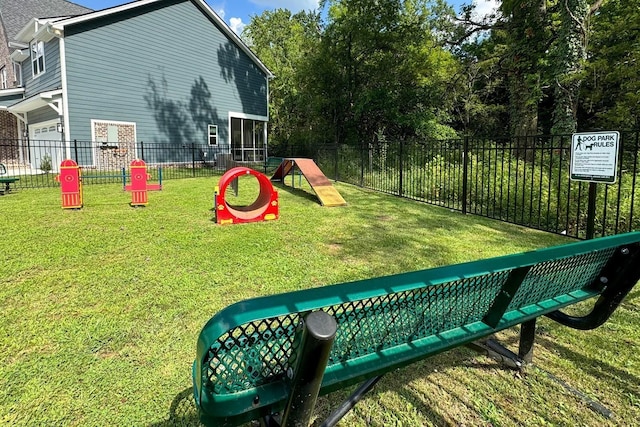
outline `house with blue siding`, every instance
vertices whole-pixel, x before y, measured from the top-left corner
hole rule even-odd
[[[142,144],[163,144],[167,150],[153,150],[153,158],[144,157],[149,162],[175,162],[172,148],[192,144],[211,147],[216,154],[222,153],[239,162],[262,161],[266,154],[268,111],[268,85],[272,74],[250,49],[203,0],[140,0],[110,8],[69,16],[33,17],[10,40],[11,60],[21,72],[19,88],[0,89],[0,109],[13,115],[31,145],[43,140],[51,147],[46,153],[57,165],[63,158],[75,158],[83,166],[105,167],[106,152],[115,147],[129,158],[139,157]],[[42,151],[28,155],[28,161],[37,169],[42,156]]]

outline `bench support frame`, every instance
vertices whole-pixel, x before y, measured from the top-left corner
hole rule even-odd
[[[594,286],[605,288],[590,313],[582,317],[570,316],[558,310],[545,315],[563,325],[580,330],[592,330],[605,323],[640,279],[640,244],[636,243],[618,248],[614,255],[603,269],[598,281]]]
[[[281,425],[287,427],[308,426],[311,420],[324,375],[325,371],[337,330],[337,322],[332,316],[323,311],[315,311],[305,316],[300,332],[301,346],[298,352],[297,363],[293,371],[287,373],[292,382],[289,398],[283,413]],[[262,423],[268,426],[275,426],[279,424],[273,417],[268,417]]]

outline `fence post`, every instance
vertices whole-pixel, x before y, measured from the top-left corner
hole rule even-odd
[[[74,150],[75,160],[77,164],[80,164],[80,160],[78,156],[78,150],[77,139],[74,139]]]
[[[339,146],[337,142],[335,145],[335,152],[334,171],[335,181],[338,181],[339,179]]]
[[[140,143],[140,152],[141,156],[140,159],[144,161],[145,160],[144,155],[144,145],[142,140]]]
[[[192,175],[195,179],[196,176],[195,163],[195,143],[191,143],[192,170]]]
[[[400,139],[399,156],[399,183],[398,194],[401,198],[403,195],[403,145],[404,147],[403,139]]]
[[[469,142],[469,138],[466,134],[463,143],[463,154],[462,152],[463,160],[462,195],[462,213],[466,215],[468,210],[468,202],[467,204],[468,196],[468,160]]]
[[[587,217],[587,222],[586,239],[588,240],[594,238],[595,226],[596,206],[597,184],[596,182],[589,182],[588,206]]]
[[[360,151],[361,155],[361,163],[360,182],[360,187],[363,187],[364,183],[364,176],[365,158],[367,157],[365,151],[365,146],[362,142]]]

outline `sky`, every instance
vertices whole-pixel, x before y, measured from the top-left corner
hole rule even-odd
[[[244,26],[250,22],[251,16],[260,15],[263,11],[284,8],[288,9],[294,13],[304,10],[313,10],[317,8],[319,0],[205,0],[209,5],[237,34],[241,33]],[[477,5],[477,11],[480,16],[490,12],[497,7],[499,0],[448,0],[458,11],[461,4],[475,1]],[[123,4],[129,2],[126,0],[68,0],[94,10],[99,10]]]

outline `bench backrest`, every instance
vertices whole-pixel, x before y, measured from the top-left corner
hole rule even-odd
[[[437,353],[453,348],[600,294],[608,287],[614,286],[622,268],[640,260],[640,233],[629,233],[524,253],[473,262],[246,300],[225,308],[206,324],[199,337],[194,370],[194,397],[199,407],[209,416],[243,422],[280,409],[287,399],[290,369],[295,365],[300,325],[305,315],[320,309],[335,317],[338,329],[322,384],[321,394],[333,391]],[[628,260],[630,252],[634,260]]]

